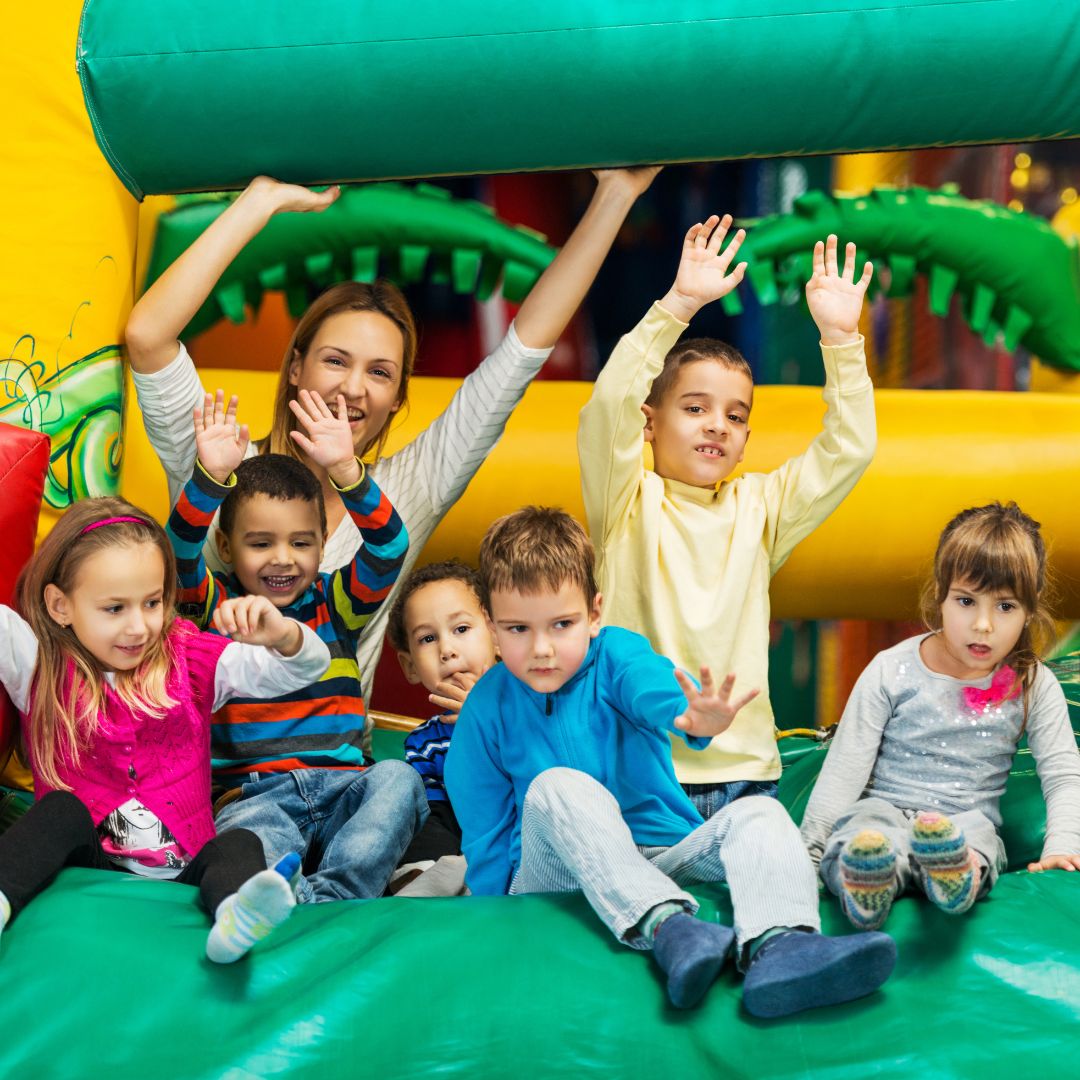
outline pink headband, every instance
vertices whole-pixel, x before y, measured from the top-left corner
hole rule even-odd
[[[120,516],[106,518],[96,522],[90,523],[81,530],[79,535],[83,535],[93,530],[103,526],[122,523],[135,523],[143,525],[148,525],[145,519],[128,516]]]

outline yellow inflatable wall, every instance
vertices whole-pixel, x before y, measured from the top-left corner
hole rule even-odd
[[[799,548],[777,577],[772,591],[774,615],[787,618],[910,618],[942,525],[959,509],[997,499],[1014,499],[1044,524],[1058,573],[1070,586],[1063,598],[1062,615],[1080,616],[1080,500],[1061,497],[1076,484],[1080,398],[1067,395],[886,390],[876,393],[880,444],[873,464],[840,509]],[[473,561],[486,526],[496,517],[529,502],[561,505],[583,517],[575,435],[577,414],[587,398],[590,384],[563,382],[535,382],[509,422],[507,432],[425,548],[424,562],[456,556]],[[819,429],[824,411],[819,389],[768,385],[757,389],[745,468],[765,471],[803,450]],[[123,488],[125,495],[157,514],[168,513],[166,485],[133,403],[130,411]],[[204,386],[240,395],[242,417],[258,436],[269,429],[275,373],[204,370]],[[388,453],[412,439],[438,415],[459,383],[448,379],[415,379],[409,413],[395,428],[388,444]]]
[[[5,4],[4,62],[0,66],[0,141],[4,147],[4,168],[0,175],[0,336],[0,420],[45,431],[52,439],[53,463],[47,482],[41,529],[50,528],[57,514],[81,496],[114,493],[118,483],[123,388],[120,341],[132,302],[138,206],[108,167],[94,140],[75,69],[76,40],[81,4],[75,0],[52,0],[45,4]]]

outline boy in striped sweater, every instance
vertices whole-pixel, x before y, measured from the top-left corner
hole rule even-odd
[[[234,698],[213,716],[211,753],[215,783],[226,792],[218,801],[217,828],[248,828],[260,837],[268,858],[276,861],[275,852],[301,851],[305,870],[297,895],[301,902],[380,897],[405,848],[427,815],[427,802],[417,773],[403,762],[370,763],[361,747],[365,716],[355,639],[392,588],[407,554],[408,536],[400,517],[355,456],[345,400],[338,399],[336,415],[318,396],[303,391],[292,407],[307,433],[293,432],[296,442],[312,461],[326,469],[364,540],[351,563],[329,574],[318,570],[328,527],[320,482],[300,461],[284,455],[263,455],[243,460],[249,439],[246,425],[236,425],[236,396],[226,405],[221,390],[194,413],[198,455],[194,471],[171,515],[167,529],[177,555],[181,606],[201,627],[210,628],[214,610],[228,597],[247,594],[266,596],[282,613],[311,627],[328,646],[332,661],[324,678],[300,691],[276,699]],[[219,553],[232,573],[211,575],[202,557],[203,542],[220,505]]]

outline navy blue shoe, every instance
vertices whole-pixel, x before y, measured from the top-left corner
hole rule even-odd
[[[897,955],[895,942],[887,934],[874,931],[842,937],[828,937],[817,933],[789,931],[765,941],[751,959],[744,980],[743,1003],[749,1013],[760,1018],[782,1017],[805,1009],[839,1004],[868,995],[880,987],[893,971]]]
[[[719,973],[730,951],[735,938],[734,931],[728,927],[705,922],[685,913],[680,913],[671,916],[662,922],[654,935],[653,950],[656,961],[668,977],[667,992],[672,1004],[678,1008],[689,1008],[699,1003]]]

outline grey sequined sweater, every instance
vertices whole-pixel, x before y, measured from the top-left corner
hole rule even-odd
[[[834,822],[861,798],[878,797],[907,810],[937,810],[948,815],[978,809],[1000,829],[999,805],[1023,725],[1023,698],[975,706],[968,701],[964,689],[989,690],[992,678],[968,682],[930,671],[920,656],[919,645],[927,635],[915,636],[877,655],[863,672],[851,694],[806,811],[801,830],[812,859],[818,864]],[[1080,854],[1080,759],[1062,688],[1049,670],[1040,663],[1031,693],[1026,732],[1047,806],[1047,828],[1042,854]]]

